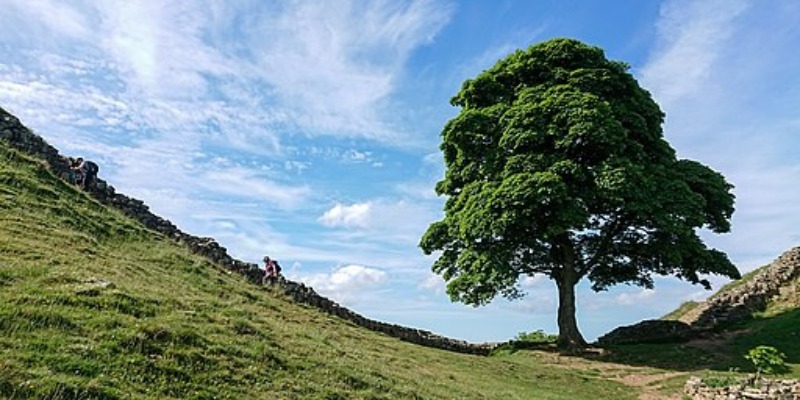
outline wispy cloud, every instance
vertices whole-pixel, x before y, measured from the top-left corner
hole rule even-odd
[[[700,90],[718,66],[719,54],[724,51],[726,43],[732,36],[736,18],[747,9],[747,0],[736,0],[732,1],[720,0],[699,2],[687,0],[666,2],[662,8],[658,28],[659,43],[653,56],[642,72],[644,84],[658,95],[659,100],[668,104],[680,100],[682,96],[698,95]]]
[[[258,199],[266,203],[276,204],[284,208],[291,208],[301,205],[312,192],[307,186],[294,186],[277,183],[252,170],[241,167],[205,171],[202,175],[201,185],[210,191],[223,193],[252,200]]]
[[[85,14],[71,5],[61,2],[45,0],[7,0],[0,11],[3,21],[14,21],[10,24],[22,23],[40,29],[39,33],[56,40],[64,36],[71,38],[84,38],[90,35],[90,31],[87,27],[92,25]],[[5,35],[16,36],[11,32],[6,31]]]
[[[649,301],[656,296],[656,290],[652,289],[642,289],[638,291],[631,293],[621,293],[615,296],[615,302],[619,305],[629,305],[638,304],[642,302]]]
[[[240,135],[256,127],[293,125],[312,135],[354,136],[403,141],[388,123],[390,110],[384,109],[412,50],[429,42],[449,19],[450,8],[446,3],[422,0],[407,3],[350,1],[335,3],[288,2],[280,5],[253,3],[235,9],[217,1],[156,3],[141,1],[104,1],[67,5],[57,2],[42,0],[34,2],[14,1],[2,11],[10,29],[31,32],[28,26],[38,26],[40,43],[47,43],[50,36],[59,36],[66,42],[59,46],[38,46],[29,60],[18,60],[26,69],[50,75],[71,65],[70,74],[89,73],[93,79],[77,86],[71,81],[57,79],[41,82],[43,90],[31,90],[11,103],[28,112],[41,108],[60,111],[92,89],[124,108],[124,114],[141,124],[127,126],[163,134],[177,124],[200,131],[211,126],[210,133],[223,134],[238,150],[253,151],[253,144],[264,145],[257,134],[274,136],[274,130],[260,128],[253,134]],[[75,113],[73,106],[68,113],[80,116],[81,127],[92,121],[99,127],[110,122],[90,112]],[[3,78],[4,83],[32,86],[37,81]],[[220,31],[237,30],[237,35],[221,35]],[[196,140],[212,140],[213,134],[200,136]],[[112,121],[124,121],[121,115]],[[5,62],[7,68],[17,65]]]
[[[441,276],[434,274],[429,274],[418,286],[418,288],[426,291],[435,293],[436,294],[440,294],[444,293],[446,287],[446,283]]]
[[[707,235],[707,242],[727,252],[744,272],[764,264],[800,240],[795,228],[800,222],[800,187],[786,183],[800,179],[800,164],[793,154],[798,150],[796,106],[800,87],[795,73],[800,66],[800,54],[791,50],[800,38],[800,29],[796,23],[800,9],[795,1],[779,1],[768,4],[744,0],[699,2],[672,0],[662,6],[658,44],[641,72],[641,84],[652,91],[667,115],[665,134],[681,156],[696,159],[723,173],[735,186],[737,200],[731,233],[723,236]]]
[[[275,89],[276,96],[291,109],[294,119],[311,133],[332,132],[372,138],[393,136],[392,129],[381,116],[383,107],[387,106],[388,98],[397,84],[397,76],[413,49],[430,41],[449,18],[449,7],[433,1],[419,0],[408,3],[352,1],[329,3],[290,2],[281,13],[261,15],[251,20],[252,28],[260,34],[251,38],[250,48],[261,77]],[[280,40],[262,40],[266,37]]]

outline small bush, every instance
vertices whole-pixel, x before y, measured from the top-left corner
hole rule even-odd
[[[521,332],[516,336],[514,340],[518,342],[532,343],[539,344],[543,344],[556,343],[558,336],[554,334],[547,334],[542,329],[530,332]]]
[[[519,350],[539,348],[543,346],[555,344],[557,340],[558,336],[553,334],[547,334],[542,329],[530,332],[521,332],[513,339],[497,347],[491,351],[492,355],[512,354]]]
[[[785,360],[786,356],[775,348],[771,346],[762,346],[764,345],[750,349],[744,357],[753,363],[758,375],[765,373],[769,374],[781,372],[786,370]]]

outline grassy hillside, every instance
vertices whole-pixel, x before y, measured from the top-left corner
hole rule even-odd
[[[41,161],[16,153],[0,140],[0,399],[165,399],[169,398],[306,399],[523,399],[636,398],[635,390],[601,377],[596,371],[567,368],[524,351],[493,357],[468,356],[412,345],[363,329],[285,299],[282,295],[250,284],[171,243],[89,198],[82,192],[54,177]]]

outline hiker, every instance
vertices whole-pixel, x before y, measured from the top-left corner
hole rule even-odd
[[[86,189],[95,186],[97,181],[97,174],[99,170],[99,166],[95,163],[89,160],[85,160],[81,157],[78,157],[72,164],[70,168],[73,173],[72,180],[82,188]]]
[[[97,183],[97,174],[99,171],[99,166],[93,161],[88,160],[84,162],[86,166],[85,171],[84,184],[84,188],[92,188],[96,187]]]
[[[263,285],[271,284],[275,283],[276,275],[276,271],[274,262],[270,258],[269,256],[264,256],[263,260],[265,264],[265,274],[262,281]]]
[[[70,183],[75,184],[77,183],[77,174],[75,170],[73,170],[73,166],[77,165],[76,164],[75,159],[72,157],[67,157],[66,156],[65,161],[67,168],[66,178]]]
[[[87,166],[83,158],[79,157],[71,163],[70,169],[72,173],[73,181],[77,185],[82,188],[84,187]]]
[[[273,284],[277,282],[280,278],[281,267],[277,261],[272,259],[268,256],[265,256],[263,260],[265,263],[265,274],[263,279],[262,284]]]

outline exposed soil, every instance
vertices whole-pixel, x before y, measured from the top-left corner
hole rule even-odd
[[[688,380],[690,373],[673,371],[650,367],[633,366],[624,364],[591,360],[590,357],[568,356],[547,352],[535,352],[535,356],[542,362],[558,367],[588,371],[595,373],[602,378],[616,381],[640,391],[639,400],[680,400],[683,395],[679,390],[666,389],[674,393],[664,393],[664,383],[674,378],[683,376]],[[602,349],[589,349],[588,351],[600,355],[605,351]],[[711,342],[701,344],[710,346]]]

